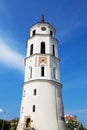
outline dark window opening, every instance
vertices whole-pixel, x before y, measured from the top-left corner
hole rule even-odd
[[[30,49],[30,55],[34,54],[33,53],[33,44],[31,44]]]
[[[53,32],[51,31],[50,30],[50,35],[53,36]]]
[[[27,118],[26,123],[26,127],[30,127],[31,125],[31,119],[29,118]]]
[[[33,37],[36,33],[36,30],[33,30],[33,35],[32,33]]]
[[[45,43],[43,41],[41,44],[41,54],[45,54]]]
[[[55,56],[55,46],[53,44],[52,48],[53,46],[53,56]]]
[[[44,76],[44,67],[41,67],[41,76]]]
[[[56,79],[56,68],[54,66],[53,71],[53,78]]]
[[[35,88],[34,90],[34,94],[35,96],[37,92]]]
[[[35,105],[33,105],[33,112],[35,112]]]
[[[32,78],[32,68],[30,68],[30,78]]]

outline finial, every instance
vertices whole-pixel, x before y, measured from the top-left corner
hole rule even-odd
[[[43,9],[41,13],[41,18],[40,22],[43,23],[44,23],[44,14]]]

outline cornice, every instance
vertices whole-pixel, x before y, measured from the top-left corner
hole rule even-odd
[[[43,79],[32,79],[32,80],[24,82],[22,85],[23,88],[25,86],[23,85],[30,83],[38,81],[41,82],[48,82],[52,84],[56,85],[62,88],[64,86],[62,84],[58,82],[53,80]]]
[[[34,36],[27,38],[26,43],[27,45],[28,40],[30,40],[36,37],[37,36],[42,37],[46,36],[44,37],[49,37],[56,41],[58,45],[59,41],[54,37],[49,35],[51,34],[35,34]]]
[[[39,25],[44,25],[42,26],[46,25],[52,28],[53,28],[53,29],[56,34],[56,29],[48,22],[40,23],[42,22],[37,22],[37,23],[30,26],[30,28],[29,26],[30,30],[36,26]]]
[[[60,62],[60,59],[56,57],[51,54],[47,54],[46,52],[46,54],[36,53],[31,55],[27,57],[26,56],[24,60],[25,60],[32,57],[37,55],[42,56],[52,56],[50,57],[54,58]]]

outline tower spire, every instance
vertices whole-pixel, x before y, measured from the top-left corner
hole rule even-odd
[[[44,23],[44,12],[42,10],[41,14],[41,18],[40,22],[43,23]]]

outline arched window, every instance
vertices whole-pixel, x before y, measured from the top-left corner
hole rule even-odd
[[[33,36],[35,36],[36,32],[36,30],[33,30],[32,35]]]
[[[55,56],[55,46],[53,45],[52,44],[53,56]]]
[[[56,79],[56,68],[54,66],[53,71],[53,78]]]
[[[45,54],[45,42],[42,42],[41,45],[41,54]]]
[[[28,118],[26,120],[26,127],[30,127],[31,125],[31,120],[32,119]]]
[[[36,30],[33,30],[32,32],[32,36],[35,36],[36,32]]]
[[[45,69],[43,65],[41,68],[41,75],[43,78],[44,74],[44,69]]]
[[[33,53],[33,44],[31,44],[30,49],[30,55],[34,54]]]
[[[50,35],[53,36],[53,32],[51,31],[50,30]]]
[[[30,67],[29,70],[29,78],[32,78],[32,67]]]

